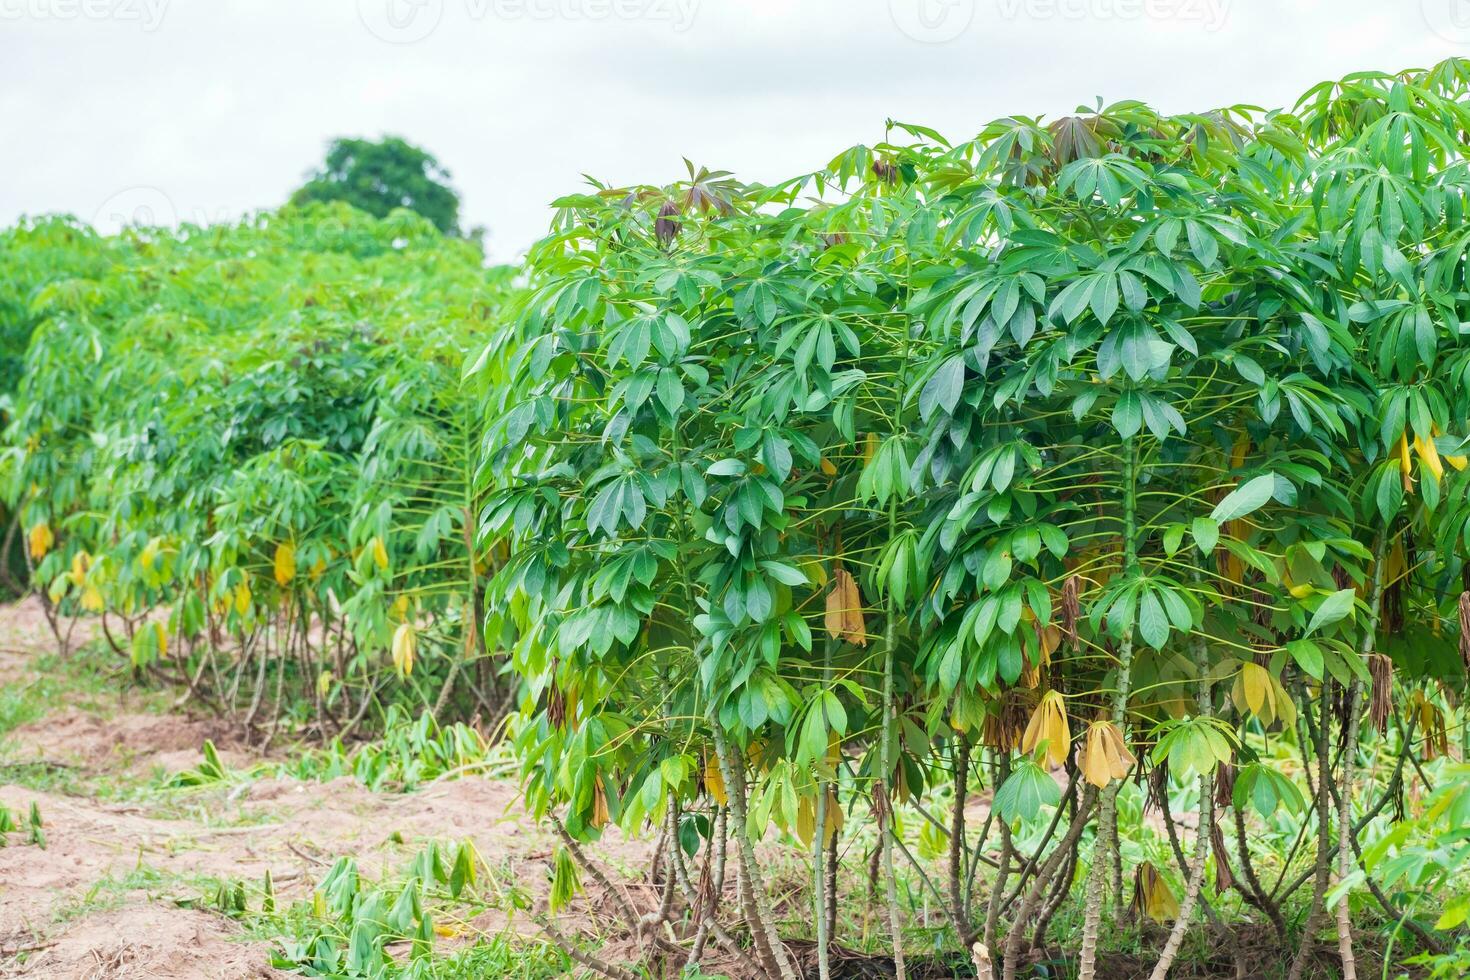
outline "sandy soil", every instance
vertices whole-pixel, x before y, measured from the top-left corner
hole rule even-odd
[[[512,880],[535,897],[545,894],[550,836],[519,816],[517,787],[511,782],[469,778],[436,784],[410,794],[374,794],[347,778],[324,784],[270,778],[182,794],[167,815],[132,806],[6,784],[0,769],[0,801],[22,818],[35,801],[44,819],[47,847],[24,846],[22,834],[10,834],[11,846],[0,849],[0,977],[99,978],[171,978],[177,980],[227,980],[284,975],[271,968],[269,945],[242,940],[234,920],[175,903],[200,898],[200,888],[180,886],[178,877],[217,876],[259,881],[269,868],[282,903],[304,896],[333,859],[353,854],[366,877],[400,869],[427,840],[471,840],[499,880]],[[44,717],[15,731],[0,747],[0,767],[27,763],[69,768],[82,775],[146,775],[160,767],[172,773],[198,764],[203,740],[222,736],[219,724],[181,714],[134,713],[119,705],[107,713],[59,704]],[[0,685],[27,684],[34,675],[28,661],[56,646],[34,602],[0,608]],[[636,871],[646,867],[649,843],[612,840],[598,848],[611,867]],[[491,911],[472,924],[481,932],[535,929],[528,920]],[[161,874],[158,889],[118,886],[142,867]],[[225,748],[220,752],[228,766],[243,767],[257,760],[243,750]]]

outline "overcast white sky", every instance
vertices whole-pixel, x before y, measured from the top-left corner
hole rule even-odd
[[[1316,81],[1360,69],[1420,66],[1470,50],[1470,0],[0,0],[0,224],[24,215],[63,210],[106,225],[123,213],[218,221],[282,202],[336,135],[400,135],[427,148],[453,173],[467,223],[486,225],[492,258],[510,261],[545,230],[552,198],[580,187],[583,172],[613,183],[669,181],[682,174],[681,158],[767,181],[815,168],[847,145],[881,139],[884,118],[923,122],[959,139],[1000,114],[1060,114],[1094,98],[1140,98],[1172,112],[1243,102],[1281,106]]]

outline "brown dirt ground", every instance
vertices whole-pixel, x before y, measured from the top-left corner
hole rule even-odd
[[[464,777],[406,794],[372,793],[347,777],[326,784],[267,778],[246,783],[189,792],[163,816],[148,809],[0,783],[0,801],[22,818],[35,801],[43,816],[47,847],[24,846],[18,833],[0,853],[0,977],[222,980],[284,976],[270,966],[269,944],[241,940],[237,923],[221,915],[176,905],[176,899],[199,899],[201,890],[180,887],[176,876],[214,876],[259,881],[270,868],[282,904],[304,896],[333,859],[352,854],[367,877],[401,869],[427,840],[471,840],[498,881],[512,881],[534,897],[544,896],[551,836],[518,815],[518,787],[512,782]],[[202,741],[222,734],[217,723],[181,714],[149,714],[118,710],[102,715],[74,705],[61,705],[0,743],[0,767],[25,763],[65,767],[87,776],[177,771],[199,764]],[[56,649],[35,600],[0,608],[0,686],[28,682],[35,653]],[[619,842],[613,833],[598,849],[607,866],[639,874],[646,868],[650,842]],[[490,911],[472,923],[465,937],[508,930],[535,932],[528,919]],[[159,888],[113,888],[114,901],[98,901],[95,896],[142,867],[162,873]],[[244,750],[221,749],[226,765],[239,768],[259,760]]]

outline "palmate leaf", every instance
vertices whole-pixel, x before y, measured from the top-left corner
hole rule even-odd
[[[1300,668],[1309,676],[1319,681],[1323,679],[1325,666],[1325,661],[1322,649],[1315,643],[1308,639],[1299,639],[1284,643],[1284,648]]]
[[[1356,594],[1354,589],[1344,589],[1333,593],[1321,601],[1313,613],[1305,633],[1310,634],[1354,615]]]
[[[1137,625],[1140,637],[1148,644],[1156,649],[1162,648],[1168,640],[1169,632],[1169,623],[1162,604],[1159,599],[1152,590],[1144,589],[1139,592]]]
[[[1268,473],[1256,477],[1242,484],[1225,496],[1216,506],[1209,517],[1218,525],[1227,521],[1239,519],[1255,511],[1270,501],[1275,493],[1276,478],[1274,474]]]
[[[554,913],[567,905],[581,890],[580,873],[565,847],[558,846],[553,863],[553,876],[548,900],[550,910]]]
[[[612,480],[605,484],[588,508],[586,517],[588,529],[594,532],[600,530],[609,537],[615,536],[620,525],[624,523],[635,530],[641,526],[647,511],[647,506],[637,476],[627,475]]]
[[[1233,790],[1232,802],[1235,807],[1242,810],[1248,805],[1253,805],[1262,817],[1269,818],[1279,806],[1294,814],[1300,813],[1305,804],[1304,798],[1294,782],[1270,766],[1259,762],[1246,765],[1238,770]]]
[[[1111,379],[1121,369],[1131,381],[1140,382],[1155,372],[1167,368],[1176,346],[1161,338],[1153,325],[1144,319],[1129,317],[1121,324],[1107,333],[1097,351],[1098,370],[1104,379]],[[1192,345],[1193,339],[1181,330],[1180,334]]]
[[[909,487],[910,467],[905,438],[896,435],[881,442],[860,474],[857,485],[858,496],[862,499],[873,499],[882,507],[892,498],[906,496]]]
[[[1143,424],[1143,413],[1140,393],[1136,391],[1129,391],[1120,396],[1113,409],[1111,420],[1114,429],[1122,439],[1130,439],[1139,432]]]
[[[799,737],[795,740],[795,756],[798,765],[807,765],[827,756],[832,738],[841,739],[847,728],[847,713],[834,691],[824,691],[812,702],[801,725]]]
[[[1105,156],[1075,160],[1063,168],[1057,180],[1057,189],[1063,193],[1071,192],[1078,200],[1089,201],[1095,193],[1106,205],[1115,206],[1121,204],[1126,194],[1144,189],[1148,180],[1143,170],[1120,154],[1110,154]]]
[[[951,415],[957,406],[963,391],[964,373],[964,361],[962,355],[954,355],[942,363],[925,384],[920,392],[919,401],[920,417],[926,421],[939,409]]]
[[[1219,523],[1211,518],[1198,517],[1194,519],[1191,525],[1191,533],[1200,551],[1205,554],[1213,553],[1219,538]]]
[[[1218,765],[1229,762],[1233,758],[1237,740],[1234,730],[1218,719],[1207,717],[1194,717],[1167,726],[1150,754],[1156,763],[1167,760],[1170,772],[1181,777],[1190,772],[1205,773],[1213,772]]]
[[[1031,821],[1038,816],[1043,806],[1053,806],[1060,802],[1061,792],[1052,776],[1028,756],[1014,762],[1011,774],[995,792],[993,804],[996,811],[1006,822]]]

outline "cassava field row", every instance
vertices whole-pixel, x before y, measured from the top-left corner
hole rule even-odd
[[[477,248],[402,210],[378,221],[347,208],[284,209],[234,226],[98,235],[64,219],[28,222],[5,233],[4,313],[30,335],[6,415],[2,486],[30,586],[45,596],[60,641],[74,616],[99,617],[118,652],[264,742],[287,730],[327,740],[373,734],[398,710],[501,728],[520,761],[526,806],[559,835],[539,924],[586,969],[613,977],[674,976],[713,961],[739,976],[1025,976],[1186,975],[1464,975],[1470,806],[1463,700],[1470,654],[1470,62],[1323,83],[1280,112],[1244,106],[1172,117],[1130,101],[1052,120],[1005,117],[958,144],[925,127],[889,121],[882,142],[846,149],[822,169],[769,185],[697,168],[672,186],[602,187],[559,200],[551,232],[517,269],[485,269]],[[634,903],[599,870],[596,841],[612,826],[656,839],[652,905]],[[618,924],[604,949],[579,943],[573,910],[593,894]],[[874,911],[855,936],[851,903]]]

